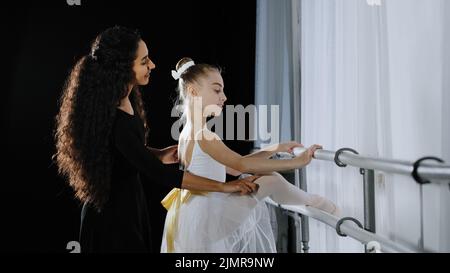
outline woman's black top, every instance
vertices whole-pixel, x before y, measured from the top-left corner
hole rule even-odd
[[[151,252],[151,229],[146,199],[139,175],[141,173],[150,177],[152,181],[164,181],[165,185],[171,187],[181,187],[183,172],[169,165],[165,165],[147,149],[144,143],[145,136],[143,123],[138,114],[131,115],[118,108],[112,134],[113,156],[113,166],[109,199],[101,212],[97,212],[93,206],[88,203],[84,204],[81,215],[80,242],[82,252]]]

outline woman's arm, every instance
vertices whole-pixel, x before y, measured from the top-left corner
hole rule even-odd
[[[162,163],[167,164],[172,164],[177,163],[179,162],[178,155],[178,145],[174,145],[161,149],[159,149],[147,146],[146,147],[149,151],[159,159]]]
[[[159,158],[160,149],[155,148],[147,146],[145,147],[153,154],[157,157]]]
[[[128,161],[140,172],[150,178],[157,178],[153,179],[165,186],[183,188],[193,190],[210,191],[225,192],[241,192],[241,194],[245,194],[253,192],[258,186],[251,182],[257,177],[251,177],[247,179],[236,180],[228,183],[224,183],[194,175],[174,168],[174,166],[164,164],[144,145],[133,128],[128,126],[126,123],[121,123],[119,128],[115,132],[114,141],[117,148],[127,161]]]
[[[228,148],[220,139],[218,136],[211,132],[206,130],[202,130],[203,136],[198,142],[201,148],[212,157],[219,162],[231,168],[244,173],[265,173],[275,171],[284,171],[303,167],[308,164],[311,160],[315,151],[316,150],[322,148],[318,145],[313,145],[305,152],[293,159],[285,160],[272,160],[264,158],[254,157],[244,157]]]
[[[185,189],[192,190],[200,191],[217,192],[223,192],[228,193],[239,192],[242,194],[248,194],[253,192],[257,190],[258,185],[252,182],[256,179],[260,177],[256,176],[253,176],[231,181],[226,183],[217,182],[217,181],[195,175],[185,171],[181,187]]]

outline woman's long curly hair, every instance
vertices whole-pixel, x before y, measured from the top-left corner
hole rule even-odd
[[[132,69],[141,37],[138,32],[120,26],[116,26],[106,30],[98,35],[92,44],[90,53],[82,57],[73,68],[65,84],[59,103],[60,108],[56,118],[55,134],[56,150],[55,156],[59,174],[67,178],[75,193],[75,197],[81,201],[90,203],[100,212],[108,200],[110,192],[113,160],[112,151],[112,129],[117,109],[121,100],[127,96],[129,85],[134,83],[135,75]],[[143,102],[139,91],[136,86],[129,96],[135,110],[144,122],[146,133],[147,127]]]

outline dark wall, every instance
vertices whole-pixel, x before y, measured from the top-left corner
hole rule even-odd
[[[0,230],[1,251],[65,251],[67,241],[77,240],[81,205],[74,198],[71,190],[57,173],[51,159],[54,149],[52,133],[59,95],[66,77],[71,67],[79,57],[88,52],[89,44],[100,31],[116,24],[140,29],[149,48],[150,56],[157,66],[149,85],[142,89],[147,108],[150,127],[150,144],[155,147],[163,147],[177,143],[170,136],[171,124],[177,119],[169,117],[175,95],[176,82],[171,78],[170,71],[181,57],[189,56],[198,62],[217,64],[223,68],[228,104],[252,104],[254,97],[254,68],[256,1],[117,1],[116,5],[104,1],[81,1],[81,6],[68,6],[64,0],[54,3],[15,3],[16,7],[3,8],[1,22],[6,39],[2,42],[4,87],[1,111],[1,133],[3,148],[2,178],[0,207],[2,218]],[[170,189],[153,188],[151,180],[145,179],[146,188],[154,221],[154,238],[158,247],[165,212],[158,202]],[[252,146],[252,142],[225,142],[232,148],[241,153],[247,153]]]

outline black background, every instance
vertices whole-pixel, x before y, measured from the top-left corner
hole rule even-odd
[[[222,66],[228,105],[241,104],[245,106],[254,103],[254,88],[256,1],[118,1],[114,2],[81,0],[81,6],[68,6],[65,0],[51,2],[43,1],[16,2],[12,7],[2,7],[1,15],[2,35],[2,64],[1,137],[2,144],[0,220],[1,252],[33,251],[44,252],[66,252],[67,242],[78,239],[80,212],[80,203],[73,198],[73,192],[58,174],[51,158],[55,150],[52,136],[58,100],[64,82],[72,66],[78,58],[87,53],[91,42],[99,32],[115,24],[139,29],[149,49],[150,57],[156,65],[149,85],[142,88],[150,127],[150,146],[161,148],[177,143],[171,137],[170,130],[175,119],[170,114],[176,94],[176,82],[171,78],[170,71],[181,57],[188,56],[199,62],[215,64]],[[165,212],[159,202],[171,188],[154,188],[152,180],[146,179],[145,184],[153,221],[153,238],[156,252],[159,245]],[[231,148],[243,154],[249,152],[253,144],[249,142],[227,142]]]

